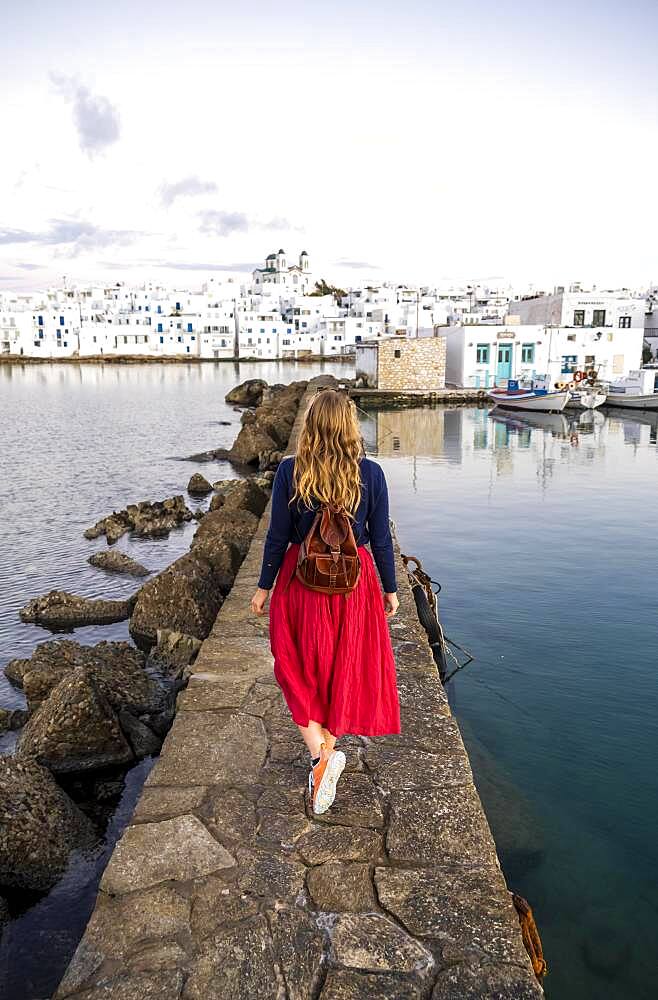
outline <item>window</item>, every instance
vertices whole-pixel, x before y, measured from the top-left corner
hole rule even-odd
[[[567,336],[567,340],[571,342],[575,342],[576,340],[576,335],[574,334],[568,334]]]
[[[188,346],[186,346],[186,352],[189,353],[190,353],[190,347]]]
[[[193,327],[192,323],[188,323],[187,326],[187,331],[192,333]]]
[[[68,346],[68,342],[66,341],[65,340],[63,346],[66,347]]]
[[[39,340],[35,340],[34,342],[34,346],[36,347],[40,347],[41,343],[41,341]]]
[[[183,339],[182,336],[178,336],[177,339],[178,342],[181,343],[182,343]]]
[[[585,310],[574,310],[573,326],[584,326],[585,320]]]
[[[478,364],[488,364],[489,360],[490,344],[477,344],[476,351],[476,360]]]
[[[43,339],[44,335],[43,331],[39,331],[39,338],[42,339]]]
[[[601,327],[605,326],[606,310],[594,310],[593,312],[592,327]]]
[[[302,328],[306,328],[308,324],[304,321],[303,320],[301,324]]]
[[[65,322],[64,316],[61,316],[60,314],[59,321],[60,326],[64,326]]]
[[[595,355],[586,355],[584,361],[585,368],[591,367],[595,365]]]
[[[196,338],[194,335],[190,338],[193,343],[196,339]]]
[[[401,356],[401,350],[399,349],[395,349],[394,352],[394,357],[396,358],[400,358]]]
[[[286,346],[290,345],[290,340],[288,339],[283,339],[282,341],[282,345],[285,346]]]
[[[577,370],[577,355],[568,355],[562,356],[561,373],[564,374],[571,374]]]
[[[162,345],[164,342],[164,336],[160,336],[159,341]]]
[[[534,362],[535,348],[535,344],[522,344],[522,358],[521,356],[522,363],[533,364]]]
[[[44,316],[40,315],[38,317],[38,324],[39,326],[43,326],[43,317]]]
[[[631,316],[620,316],[619,319],[619,328],[627,329],[631,327]]]
[[[163,332],[163,325],[162,323],[158,323],[157,326],[157,332],[159,333]],[[163,339],[163,338],[160,338],[162,343]]]

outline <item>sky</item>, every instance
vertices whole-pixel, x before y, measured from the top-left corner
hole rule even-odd
[[[653,0],[551,0],[458,0],[263,2],[238,5],[221,0],[118,0],[106,5],[73,0],[3,0],[0,50],[0,289],[38,289],[62,281],[143,281],[193,287],[211,273],[244,275],[268,254],[284,247],[290,259],[307,249],[314,274],[343,285],[365,281],[484,282],[546,288],[578,280],[589,286],[641,288],[658,279],[657,168],[658,160],[658,61],[655,56],[658,4]]]

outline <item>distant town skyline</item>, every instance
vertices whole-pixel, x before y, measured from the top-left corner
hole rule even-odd
[[[657,5],[633,0],[626,5],[558,0],[548,8],[538,2],[465,0],[461,5],[413,0],[404,6],[350,2],[275,5],[256,0],[241,11],[222,1],[192,0],[182,9],[168,0],[97,7],[74,0],[9,4],[0,41],[0,119],[6,154],[0,162],[0,289],[34,289],[62,283],[120,280],[192,285],[211,272],[247,275],[270,248],[312,252],[314,274],[342,284],[390,280],[419,283],[490,281],[545,289],[579,280],[585,286],[642,288],[657,280],[653,176],[658,144],[655,116],[658,70],[652,51],[658,19]]]

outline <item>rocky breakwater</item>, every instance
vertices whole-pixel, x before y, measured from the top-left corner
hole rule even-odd
[[[57,1000],[159,996],[160,1000],[481,1000],[539,1000],[543,994],[534,977],[457,726],[452,716],[401,563],[399,567],[401,612],[390,623],[398,674],[403,732],[398,736],[375,740],[353,737],[340,740],[349,760],[334,807],[321,818],[313,815],[305,794],[308,758],[273,677],[266,618],[254,619],[248,601],[256,584],[269,520],[264,513],[235,582],[191,670],[187,688],[178,695],[177,715],[131,821],[106,868],[94,913],[77,952],[55,996]]]
[[[139,759],[157,754],[173,720],[176,693],[187,683],[187,674],[232,585],[266,505],[278,457],[286,444],[306,384],[295,383],[292,387],[260,387],[257,408],[245,411],[245,422],[238,439],[256,441],[261,419],[275,435],[267,453],[236,444],[236,462],[251,469],[248,479],[221,480],[213,485],[210,509],[193,514],[179,496],[157,503],[145,501],[103,518],[84,534],[91,539],[104,536],[110,546],[127,531],[160,538],[176,527],[195,518],[201,522],[186,554],[149,580],[127,601],[99,601],[55,591],[29,602],[20,618],[55,630],[130,618],[129,630],[138,648],[127,642],[101,642],[89,647],[68,639],[41,643],[30,658],[12,660],[5,668],[6,677],[25,694],[27,709],[4,713],[0,726],[21,730],[14,756],[0,759],[0,925],[6,912],[3,897],[24,890],[46,892],[61,877],[73,850],[97,842],[121,794],[126,770]],[[91,558],[100,569],[139,575],[147,571],[118,552],[115,559]]]

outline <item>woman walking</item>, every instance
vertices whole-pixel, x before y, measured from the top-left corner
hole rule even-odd
[[[398,605],[394,557],[389,522],[387,485],[381,467],[365,457],[354,404],[344,392],[324,387],[313,398],[307,408],[295,455],[280,462],[273,484],[271,514],[258,588],[250,604],[255,614],[264,614],[267,597],[276,579],[270,605],[270,638],[275,676],[311,757],[309,790],[315,814],[325,812],[333,803],[338,779],[346,764],[344,752],[335,749],[336,740],[347,733],[373,737],[401,731],[394,659],[386,619],[396,613]],[[322,577],[319,587],[304,557],[325,546],[328,555],[318,562],[335,575]],[[383,587],[383,597],[371,555],[364,546],[369,542]],[[350,549],[350,525],[357,548]],[[345,585],[334,593],[336,581]]]

